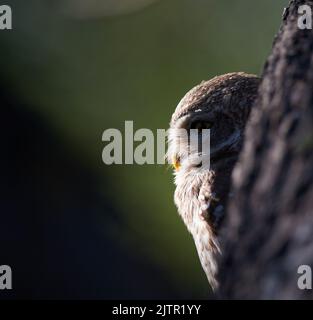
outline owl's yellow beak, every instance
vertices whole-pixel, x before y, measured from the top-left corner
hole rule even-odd
[[[180,169],[181,165],[179,157],[175,156],[173,156],[172,161],[173,168],[177,171]]]

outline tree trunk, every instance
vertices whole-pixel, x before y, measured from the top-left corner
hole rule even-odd
[[[313,30],[301,30],[298,26],[298,6],[306,4],[313,8],[313,0],[293,0],[284,12],[282,25],[273,45],[273,49],[265,65],[258,96],[246,132],[245,145],[233,175],[233,190],[234,196],[229,204],[227,218],[223,229],[224,247],[224,254],[220,262],[220,294],[222,298],[283,299],[313,298],[313,290],[299,290],[297,283],[299,278],[298,269],[299,265],[308,265],[313,269]]]

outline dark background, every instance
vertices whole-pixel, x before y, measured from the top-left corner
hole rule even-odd
[[[0,4],[11,5],[13,13],[13,31],[0,31],[1,69],[0,82],[1,127],[0,242],[0,265],[9,264],[13,272],[13,290],[0,292],[0,298],[86,298],[90,299],[115,298],[206,298],[209,291],[207,281],[199,263],[193,242],[176,212],[173,202],[173,187],[171,170],[161,165],[132,166],[126,165],[107,166],[102,162],[101,155],[104,144],[101,140],[102,132],[108,128],[124,128],[124,120],[134,120],[135,129],[148,128],[156,132],[157,128],[167,128],[170,117],[177,103],[187,90],[201,81],[226,72],[243,71],[259,74],[271,47],[273,38],[278,28],[283,10],[288,1],[214,0],[150,0],[88,1],[8,0]]]

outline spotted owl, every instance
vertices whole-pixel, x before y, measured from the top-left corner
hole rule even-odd
[[[210,284],[214,290],[219,286],[216,277],[218,271],[217,258],[221,254],[219,232],[225,214],[227,202],[230,196],[231,176],[243,144],[245,126],[258,90],[259,78],[253,75],[241,73],[231,73],[215,77],[208,81],[204,81],[189,91],[181,100],[171,118],[168,142],[168,158],[175,168],[174,172],[176,188],[174,196],[174,201],[183,220],[188,230],[192,234],[201,263]],[[198,147],[194,152],[190,145],[191,132],[196,132],[198,136],[198,142],[209,138],[209,152]],[[201,154],[201,164],[186,160],[190,157]],[[178,133],[183,129],[187,134],[184,140]],[[209,166],[203,164],[209,162]],[[211,161],[206,162],[206,158]],[[179,148],[177,147],[179,139]]]

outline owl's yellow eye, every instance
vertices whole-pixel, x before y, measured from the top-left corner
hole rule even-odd
[[[173,168],[177,171],[179,170],[181,166],[180,159],[178,156],[173,156],[172,161]]]
[[[192,123],[190,129],[195,129],[199,130],[206,129],[211,129],[213,124],[211,122],[199,121],[194,121],[196,122]]]

